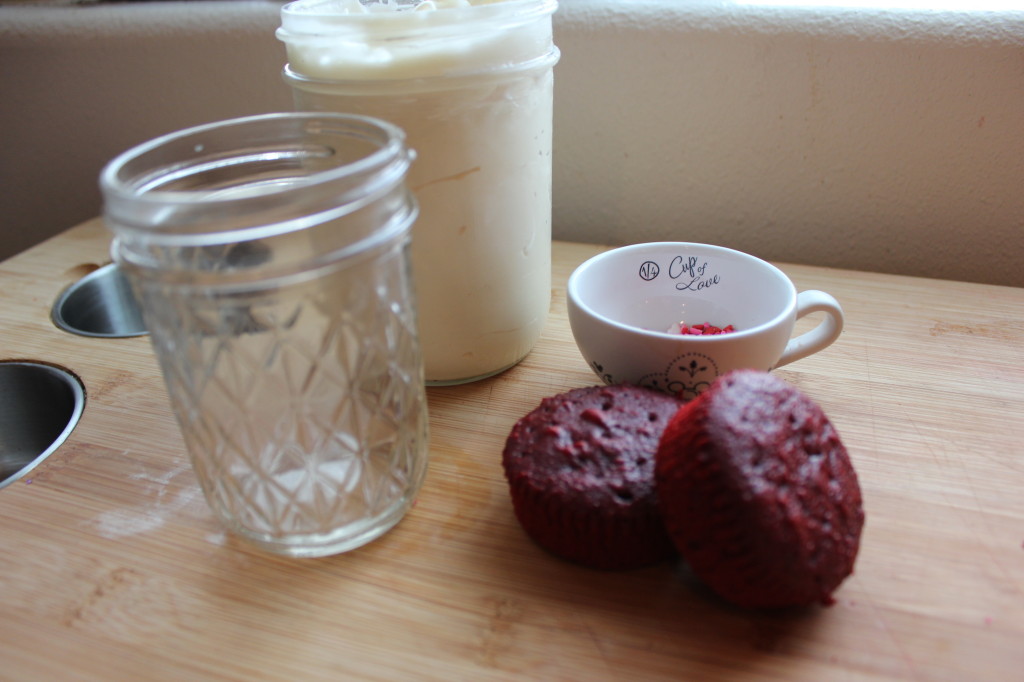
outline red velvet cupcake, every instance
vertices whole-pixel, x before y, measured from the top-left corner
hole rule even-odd
[[[509,484],[515,514],[524,531],[539,545],[557,556],[593,568],[616,570],[637,568],[669,558],[676,553],[660,519],[654,491],[654,460],[659,438],[670,418],[683,404],[676,398],[650,389],[621,385],[579,388],[541,401],[540,406],[514,424],[503,451],[503,465]]]
[[[819,406],[795,388],[770,373],[742,369],[725,375],[673,417],[661,438],[656,460],[656,490],[664,522],[677,548],[697,577],[724,599],[742,607],[771,608],[833,603],[832,593],[852,571],[865,518],[857,477],[839,436]]]

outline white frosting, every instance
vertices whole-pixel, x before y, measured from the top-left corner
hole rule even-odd
[[[429,0],[411,3],[375,0],[366,4],[355,0],[327,0],[308,4],[300,2],[287,5],[282,12],[283,23],[277,34],[287,45],[289,63],[292,70],[310,78],[333,80],[398,79],[423,78],[492,70],[528,61],[550,50],[551,30],[549,21],[523,23],[518,16],[524,7],[549,3],[508,0]]]

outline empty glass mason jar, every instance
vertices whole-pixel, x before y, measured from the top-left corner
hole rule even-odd
[[[292,556],[321,556],[353,549],[383,534],[403,517],[421,486],[427,466],[427,419],[422,365],[408,255],[411,228],[418,210],[404,182],[411,159],[399,128],[383,121],[339,114],[272,114],[214,123],[173,133],[133,148],[111,161],[101,173],[105,221],[115,236],[111,252],[137,295],[198,480],[212,509],[230,530],[269,551]]]
[[[408,180],[422,210],[414,230],[412,253],[426,381],[431,385],[457,384],[494,375],[523,360],[539,338],[549,310],[551,290],[552,128],[553,68],[560,55],[552,40],[552,16],[557,0],[300,0],[284,5],[278,37],[286,44],[288,59],[283,76],[292,89],[297,110],[350,112],[383,118],[403,128],[417,156]]]

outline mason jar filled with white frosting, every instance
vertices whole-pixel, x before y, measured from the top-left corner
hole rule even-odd
[[[553,68],[560,55],[552,40],[552,18],[557,0],[301,0],[284,5],[278,36],[287,46],[288,63],[283,71],[299,111],[330,111],[368,115],[389,121],[403,128],[417,157],[407,180],[420,205],[420,217],[413,230],[412,254],[413,274],[419,305],[419,333],[428,385],[465,383],[497,374],[522,360],[538,340],[550,306],[551,255],[551,175]]]

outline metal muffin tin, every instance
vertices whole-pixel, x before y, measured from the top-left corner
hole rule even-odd
[[[66,331],[83,336],[113,338],[140,336],[148,333],[143,320],[140,307],[132,292],[127,280],[115,264],[109,264],[98,269],[76,282],[63,292],[52,308],[51,317],[56,326]]]
[[[85,403],[85,391],[80,381],[68,371],[52,365],[28,361],[0,361],[0,488],[22,478],[58,448],[72,432],[80,419]]]

